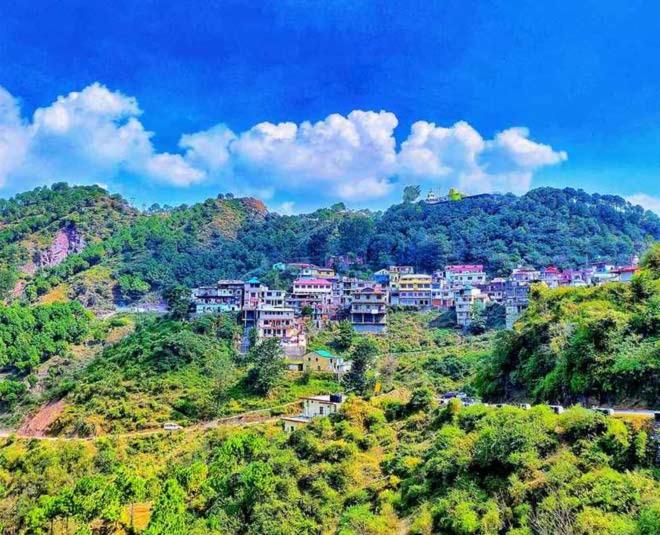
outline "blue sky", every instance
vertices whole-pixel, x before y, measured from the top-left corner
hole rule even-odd
[[[443,190],[455,185],[467,191],[521,191],[540,185],[581,187],[589,191],[621,194],[660,210],[660,104],[660,34],[657,30],[660,8],[657,2],[582,1],[557,3],[492,1],[346,2],[261,1],[246,2],[66,2],[0,3],[0,195],[6,196],[36,185],[62,179],[77,183],[102,183],[140,204],[193,202],[227,191],[260,196],[275,210],[298,211],[340,200],[352,206],[382,207],[399,198],[405,183]]]

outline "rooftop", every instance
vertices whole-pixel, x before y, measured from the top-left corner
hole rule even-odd
[[[450,265],[445,267],[445,270],[451,272],[464,272],[475,271],[479,272],[483,271],[483,265]]]
[[[325,279],[297,279],[294,283],[294,284],[299,285],[316,285],[331,286],[331,282]]]

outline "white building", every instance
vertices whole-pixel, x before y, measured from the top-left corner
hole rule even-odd
[[[488,297],[485,293],[482,293],[480,289],[475,287],[467,286],[458,290],[455,295],[455,300],[456,320],[458,325],[462,327],[466,327],[470,325],[473,319],[473,315],[475,307],[485,307]]]
[[[285,432],[291,432],[309,423],[313,418],[327,416],[338,412],[344,400],[342,394],[330,394],[328,395],[320,395],[303,398],[303,410],[302,414],[295,416],[287,416],[282,418]]]
[[[483,265],[451,265],[445,267],[445,278],[450,286],[455,287],[469,285],[475,285],[484,284],[486,281],[486,273],[484,272]]]

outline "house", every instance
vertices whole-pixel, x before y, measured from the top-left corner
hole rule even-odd
[[[510,279],[517,282],[525,282],[529,283],[541,280],[541,273],[539,270],[529,267],[519,267],[514,269],[511,275]]]
[[[320,350],[313,350],[305,354],[302,359],[303,366],[302,369],[304,371],[333,373],[339,376],[343,375],[351,366],[342,358],[328,351],[319,349]]]
[[[431,275],[419,274],[404,274],[399,276],[398,287],[398,305],[412,307],[422,310],[431,308],[432,302],[432,279]]]
[[[372,273],[371,280],[383,286],[388,286],[390,281],[390,277],[389,273],[387,269],[382,269]]]
[[[240,280],[219,280],[215,285],[198,287],[193,289],[191,294],[191,298],[194,305],[196,314],[215,314],[242,310],[243,296],[243,289],[244,283]]]
[[[291,432],[309,423],[313,418],[327,416],[339,412],[344,399],[342,394],[330,394],[328,395],[322,395],[307,397],[302,399],[303,407],[303,411],[301,415],[281,417],[285,432]]]
[[[527,307],[529,303],[529,286],[527,283],[514,281],[508,281],[505,290],[505,313],[506,329],[512,329],[514,324],[522,313]]]
[[[454,298],[454,291],[444,279],[438,279],[432,283],[432,307],[435,309],[447,310],[451,308],[455,305]]]
[[[302,268],[300,272],[300,278],[331,278],[335,276],[335,272],[332,268],[321,267],[314,265],[309,265],[309,266]]]
[[[445,278],[450,286],[454,287],[483,284],[486,282],[486,275],[483,269],[483,265],[474,265],[467,264],[463,265],[450,265],[445,267]]]
[[[388,302],[387,293],[378,285],[368,286],[357,291],[353,295],[350,311],[351,322],[355,331],[361,333],[382,334],[386,332],[387,328],[387,310]]]
[[[330,313],[332,302],[332,283],[325,279],[308,279],[300,278],[293,281],[293,287],[288,304],[294,308],[296,312],[300,314],[304,308],[308,307],[312,309],[315,320]]]
[[[472,322],[475,308],[484,308],[489,297],[477,287],[466,286],[456,291],[455,296],[455,300],[456,320],[458,325],[462,327],[468,327]]]
[[[561,274],[560,270],[554,266],[549,266],[540,270],[540,280],[546,284],[550,288],[555,288],[559,286]]]
[[[633,275],[640,269],[636,266],[622,266],[624,267],[619,267],[612,270],[612,274],[616,275],[616,280],[620,282],[631,282]]]
[[[504,303],[505,295],[506,279],[502,278],[495,278],[485,284],[478,286],[480,290],[488,296],[488,300],[493,303],[502,304]]]
[[[262,340],[270,338],[277,338],[280,342],[282,348],[286,356],[299,356],[305,353],[306,345],[306,333],[304,324],[300,319],[295,317],[295,312],[293,308],[277,307],[262,305],[256,311],[256,321],[257,339]]]

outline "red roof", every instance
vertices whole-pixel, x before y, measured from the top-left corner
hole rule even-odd
[[[637,272],[639,268],[635,266],[623,266],[612,270],[613,273],[632,273]]]
[[[483,265],[452,265],[444,267],[446,271],[455,272],[472,272],[476,271],[478,272],[483,271]]]
[[[294,283],[294,284],[299,285],[324,285],[331,286],[332,284],[331,282],[325,279],[297,279]]]
[[[549,266],[542,270],[546,273],[558,273],[560,272],[558,268],[554,266]]]

